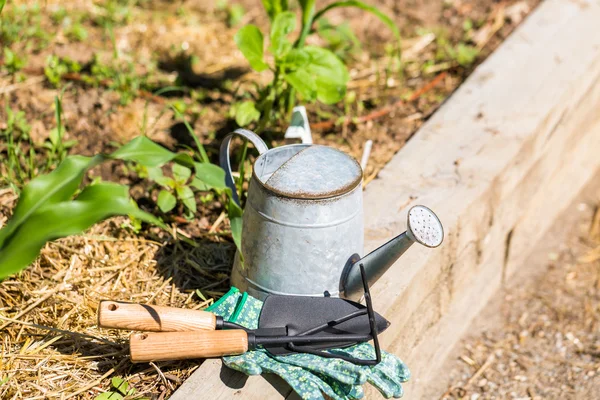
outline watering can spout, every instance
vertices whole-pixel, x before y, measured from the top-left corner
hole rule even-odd
[[[407,231],[399,235],[360,259],[356,254],[351,257],[342,275],[341,284],[342,296],[349,299],[358,300],[363,293],[363,285],[359,266],[363,263],[367,280],[370,286],[379,279],[405,252],[415,241],[429,248],[439,247],[443,240],[443,227],[437,216],[429,208],[422,206],[414,206],[409,210],[407,220]]]

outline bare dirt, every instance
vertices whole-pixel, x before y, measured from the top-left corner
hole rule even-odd
[[[430,391],[430,398],[451,399],[528,399],[532,400],[551,399],[596,399],[600,397],[600,210],[598,206],[599,191],[594,202],[580,202],[569,215],[579,220],[574,228],[567,231],[559,224],[543,246],[529,261],[529,265],[506,283],[503,288],[469,327],[469,333],[455,348],[442,370],[438,385]]]

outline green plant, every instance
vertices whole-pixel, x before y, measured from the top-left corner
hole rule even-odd
[[[448,32],[444,30],[440,30],[436,36],[436,41],[437,49],[435,58],[437,62],[451,60],[464,67],[468,67],[474,63],[480,51],[475,47],[467,43],[467,41],[461,41],[455,45],[452,44],[448,38]],[[472,28],[472,23],[467,19],[463,25],[463,29],[467,34]]]
[[[34,176],[36,168],[36,158],[35,149],[30,136],[31,127],[27,122],[24,111],[14,111],[8,105],[5,107],[6,119],[6,127],[0,130],[0,138],[3,138],[6,143],[6,157],[0,156],[0,187],[7,185],[17,191],[22,184]]]
[[[148,170],[148,177],[164,188],[159,193],[157,203],[162,212],[166,213],[172,210],[177,204],[178,199],[183,204],[187,211],[187,217],[191,219],[193,215],[197,210],[195,197],[193,191],[188,183],[192,174],[191,169],[180,165],[175,164],[172,168],[172,177],[164,176],[161,168],[153,168]]]
[[[98,3],[97,13],[92,16],[92,21],[96,24],[106,29],[109,27],[123,25],[131,22],[132,15],[131,8],[135,3],[135,1],[129,0],[109,0]]]
[[[193,181],[204,189],[227,195],[231,200],[231,193],[224,183],[224,171],[214,164],[195,162],[188,153],[174,153],[144,137],[138,137],[108,155],[100,154],[93,157],[78,156],[67,156],[54,171],[46,175],[39,175],[29,182],[23,189],[12,217],[0,231],[0,279],[17,272],[29,265],[35,259],[46,242],[59,238],[80,233],[98,222],[115,215],[129,215],[139,220],[167,229],[163,222],[147,212],[140,210],[129,196],[129,188],[124,185],[101,182],[80,188],[87,171],[91,168],[107,160],[122,160],[136,163],[148,168],[154,168],[173,162],[195,171]],[[230,200],[228,205],[235,244],[240,245],[241,225],[241,210]]]
[[[63,123],[62,94],[55,96],[54,104],[56,127],[50,131],[48,141],[44,142],[44,147],[48,149],[48,162],[47,160],[48,170],[55,162],[61,162],[66,156],[69,149],[74,146],[77,142],[76,140],[64,141],[64,136],[66,129]]]
[[[80,42],[86,40],[88,36],[88,33],[81,23],[77,22],[73,24],[66,30],[66,34],[69,39]]]
[[[238,25],[241,21],[246,13],[245,8],[240,4],[229,4],[227,0],[219,0],[216,5],[217,10],[225,11],[227,19],[228,26],[232,27]]]
[[[26,60],[18,55],[8,47],[4,47],[4,58],[3,62],[5,67],[9,73],[14,73],[22,69],[26,64]]]
[[[337,26],[333,25],[326,18],[322,18],[316,22],[316,33],[326,41],[328,49],[335,53],[337,56],[343,60],[347,60],[360,51],[361,46],[360,42],[352,31],[347,21]]]
[[[46,63],[44,69],[44,73],[48,81],[52,86],[57,87],[61,84],[63,76],[68,73],[78,73],[81,69],[81,65],[77,62],[65,57],[59,57],[55,55],[49,55],[46,60]]]
[[[468,67],[474,63],[476,59],[479,54],[479,50],[475,47],[461,42],[454,47],[447,46],[446,51],[450,58],[454,59],[458,64],[464,67]]]
[[[6,1],[7,0],[0,0],[0,13],[1,13],[5,5]]]
[[[116,52],[114,53],[112,63],[108,64],[101,62],[99,58],[95,56],[91,65],[91,75],[89,78],[89,82],[96,85],[103,83],[107,85],[112,90],[116,91],[120,96],[120,101],[123,105],[127,104],[137,97],[140,90],[149,88],[147,83],[148,75],[139,75],[135,70],[135,64],[132,62],[119,63]]]
[[[3,16],[0,20],[0,41],[4,46],[8,46],[15,42],[26,43],[26,47],[38,50],[46,46],[49,41],[52,37],[50,33],[44,30],[41,24],[42,18],[42,12],[39,4],[35,3],[32,5],[23,4],[19,5],[13,5],[4,11]],[[2,4],[4,6],[5,0]]]
[[[257,26],[250,24],[241,28],[235,36],[235,42],[253,69],[260,72],[270,69],[274,75],[272,81],[263,88],[258,88],[257,96],[252,100],[236,106],[233,112],[237,123],[243,126],[258,120],[257,131],[262,131],[270,121],[274,120],[291,111],[297,96],[308,102],[318,101],[327,104],[338,103],[344,96],[349,75],[344,62],[328,49],[315,46],[305,46],[305,40],[312,31],[312,26],[316,23],[330,10],[342,7],[356,7],[374,14],[390,28],[399,42],[400,36],[398,29],[390,18],[374,7],[355,0],[335,2],[316,12],[315,0],[298,0],[301,13],[301,29],[293,43],[289,37],[296,30],[296,15],[289,10],[287,0],[263,0],[263,5],[271,22],[269,50],[273,57],[271,65],[266,61],[264,51],[264,35]]]
[[[126,381],[119,377],[113,377],[111,380],[111,387],[108,392],[102,393],[94,398],[94,400],[123,400],[127,396],[134,396],[138,391]],[[148,400],[144,397],[136,397],[136,399],[141,400]]]

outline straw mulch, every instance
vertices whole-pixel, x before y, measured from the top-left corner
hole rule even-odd
[[[0,399],[92,399],[110,388],[110,377],[119,376],[128,381],[138,392],[130,398],[166,399],[198,366],[199,362],[173,362],[134,365],[129,361],[127,340],[129,332],[99,329],[97,325],[97,307],[100,300],[107,299],[198,309],[208,306],[227,289],[227,283],[234,247],[228,242],[202,242],[195,248],[164,238],[155,240],[135,234],[126,228],[127,218],[116,218],[97,225],[84,235],[60,240],[48,244],[36,262],[24,271],[0,283],[0,335],[2,342],[0,367]],[[15,194],[5,190],[0,195],[0,227],[4,224],[17,198]]]

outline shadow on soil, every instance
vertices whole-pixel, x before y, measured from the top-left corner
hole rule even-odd
[[[183,292],[190,292],[198,290],[207,298],[212,297],[219,297],[229,289],[229,277],[235,251],[234,243],[227,242],[218,242],[207,239],[194,239],[197,245],[196,247],[180,242],[174,242],[162,247],[155,257],[158,273],[166,279],[171,278],[171,282]]]
[[[164,60],[159,63],[159,68],[165,71],[174,72],[178,74],[180,84],[192,88],[201,88],[225,91],[229,91],[226,87],[226,82],[236,80],[248,72],[248,68],[240,68],[236,67],[228,68],[209,74],[198,73],[194,71],[193,64],[193,58],[188,55],[179,55],[172,59]]]

